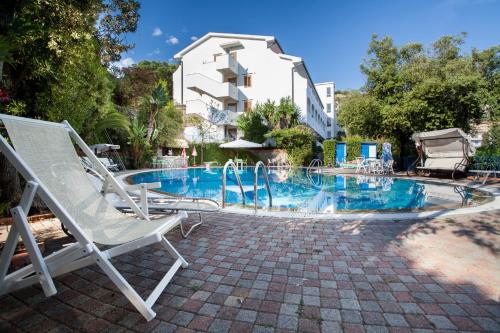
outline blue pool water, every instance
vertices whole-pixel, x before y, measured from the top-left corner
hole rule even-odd
[[[325,213],[375,211],[411,211],[425,209],[455,208],[479,204],[483,196],[468,188],[429,184],[409,179],[364,175],[340,175],[308,174],[305,169],[288,170],[284,169],[269,169],[268,174],[272,196],[273,209],[284,209],[308,212],[320,212]],[[132,176],[128,180],[133,183],[150,182],[161,182],[161,187],[155,190],[174,195],[179,196],[213,199],[220,202],[222,197],[222,168],[214,168],[207,170],[199,168],[143,172]],[[253,187],[254,167],[249,167],[238,172],[245,190],[246,205],[253,208],[254,192]],[[241,204],[242,200],[240,190],[236,182],[234,172],[228,170],[227,181],[226,202],[232,204]],[[260,170],[258,179],[257,204],[262,209],[268,209],[268,196]]]

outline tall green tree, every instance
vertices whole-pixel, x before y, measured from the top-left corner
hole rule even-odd
[[[97,125],[101,129],[111,124],[111,117],[125,127],[127,120],[116,115],[110,99],[114,80],[106,70],[115,61],[119,60],[121,52],[128,50],[132,45],[125,43],[122,37],[124,33],[136,31],[139,5],[136,0],[2,0],[0,6],[0,112],[56,121],[66,119],[77,129],[84,138],[93,137]],[[19,193],[19,180],[14,176],[0,177],[0,202],[11,202]],[[4,157],[0,155],[0,175],[17,175]]]
[[[492,114],[497,113],[500,96],[497,89],[498,51],[496,47],[480,52],[474,50],[472,55],[464,54],[461,48],[466,34],[455,36],[443,36],[426,49],[422,44],[414,43],[399,47],[395,46],[390,37],[379,38],[374,35],[368,49],[368,57],[361,66],[361,71],[366,77],[366,83],[359,94],[353,94],[342,103],[338,117],[339,123],[351,134],[375,137],[381,134],[395,139],[404,155],[403,147],[408,147],[412,132],[458,127],[468,131],[485,116],[487,109]]]

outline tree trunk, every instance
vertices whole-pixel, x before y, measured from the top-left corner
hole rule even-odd
[[[14,167],[10,163],[3,154],[0,154],[0,204],[4,203],[15,202],[19,199],[21,191],[20,179],[19,175]]]

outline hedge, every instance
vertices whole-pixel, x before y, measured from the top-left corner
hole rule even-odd
[[[357,157],[361,156],[361,143],[366,141],[360,136],[350,136],[345,138],[344,142],[346,143],[347,155],[346,159],[349,161],[353,160]]]
[[[335,166],[336,143],[336,140],[332,139],[328,139],[330,140],[324,140],[322,144],[323,144],[323,161],[325,166]]]
[[[233,159],[237,156],[242,159],[247,159],[247,164],[254,164],[256,158],[250,153],[242,149],[238,150],[219,148],[220,143],[205,143],[203,151],[203,156],[204,162],[212,161],[216,161],[220,165],[224,165],[228,159]],[[197,165],[201,164],[201,144],[195,144],[196,149],[198,156],[196,156],[196,163]],[[192,150],[193,145],[190,145],[188,154],[190,154]],[[193,159],[190,155],[190,165],[193,165]]]

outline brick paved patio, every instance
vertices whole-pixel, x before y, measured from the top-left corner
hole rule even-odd
[[[500,331],[500,211],[485,214],[424,221],[360,222],[293,220],[224,214],[206,215],[206,224],[193,233],[186,241],[174,231],[168,237],[192,265],[178,273],[154,307],[158,317],[147,323],[114,287],[103,273],[94,266],[57,278],[58,295],[46,299],[39,286],[28,288],[0,298],[0,331],[64,332],[75,331],[102,332],[106,331],[203,332],[355,332]],[[133,285],[143,293],[148,293],[168,268],[169,259],[159,247],[151,247],[116,259],[115,263]],[[44,238],[43,230],[47,230],[46,250],[53,250],[69,240],[60,233],[50,229],[57,221],[38,227],[39,237]]]

